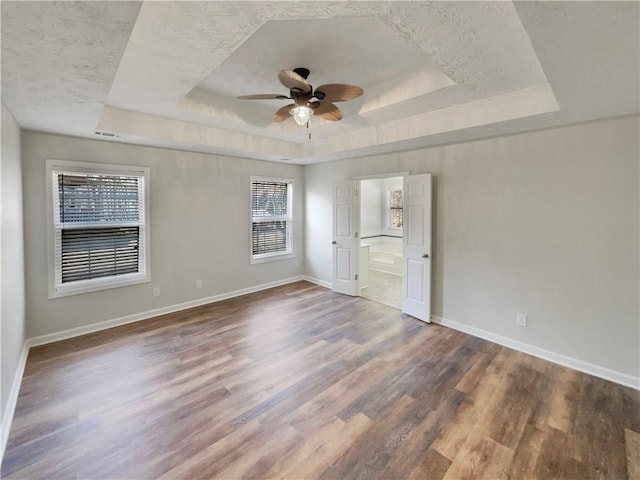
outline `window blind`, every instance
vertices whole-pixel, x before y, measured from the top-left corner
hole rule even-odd
[[[60,285],[79,281],[137,273],[144,270],[143,256],[141,251],[144,244],[143,178],[138,176],[89,174],[57,172],[57,181],[56,215],[55,222],[57,231],[56,244],[56,283]]]
[[[287,216],[288,204],[288,183],[278,182],[261,182],[253,182],[252,187],[252,213],[253,217],[268,217]]]
[[[62,283],[137,272],[139,263],[139,243],[140,237],[139,226],[115,228],[79,229],[61,230],[61,279]]]
[[[252,255],[256,256],[283,253],[289,253],[291,249],[291,222],[290,213],[291,197],[291,183],[284,181],[252,181]]]
[[[139,177],[108,176],[96,175],[78,175],[62,173],[58,175],[59,209],[59,222],[64,223],[94,223],[117,222],[137,222],[140,218],[139,185]]]
[[[403,220],[403,190],[392,190],[389,193],[390,203],[390,207],[389,228],[402,228]]]
[[[253,227],[252,250],[254,255],[258,255],[263,254],[287,251],[288,245],[288,221],[270,221],[266,222],[253,223]]]

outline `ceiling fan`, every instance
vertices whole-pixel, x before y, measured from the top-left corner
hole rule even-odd
[[[282,122],[289,118],[293,117],[297,124],[302,126],[307,124],[312,115],[317,115],[332,121],[340,121],[343,117],[342,112],[333,102],[347,101],[363,95],[363,89],[357,86],[345,84],[328,84],[320,86],[315,89],[307,81],[310,71],[305,68],[300,67],[292,70],[281,70],[278,75],[280,82],[289,89],[289,96],[278,94],[261,94],[238,96],[237,99],[263,100],[268,99],[293,100],[293,103],[280,108],[274,115],[274,122]]]

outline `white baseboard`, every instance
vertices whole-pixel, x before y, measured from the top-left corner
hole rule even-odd
[[[256,292],[306,279],[304,276],[297,276],[250,287],[182,303],[159,308],[96,323],[84,326],[35,337],[28,339],[29,347],[38,346],[79,336],[135,322],[158,316],[183,310],[223,300]]]
[[[528,344],[484,330],[441,317],[432,315],[432,321],[437,324],[481,338],[489,341],[533,356],[616,383],[638,390],[640,390],[640,378],[613,370],[594,364]]]
[[[322,286],[329,289],[332,289],[332,283],[313,277],[308,276],[304,275],[303,279],[311,283],[313,283],[317,285]]]
[[[0,461],[4,458],[4,454],[8,439],[14,415],[21,384],[23,377],[29,350],[29,345],[28,341],[25,341],[16,369],[9,394],[7,403],[2,419],[0,439]]]

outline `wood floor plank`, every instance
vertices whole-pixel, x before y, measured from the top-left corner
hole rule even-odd
[[[606,477],[589,475],[584,463],[581,460],[576,442],[569,436],[563,432],[555,429],[549,426],[545,430],[535,468],[533,473],[536,478],[581,479],[579,478],[623,478],[625,477]]]
[[[627,472],[624,426],[624,420],[622,414],[624,407],[622,392],[622,387],[600,379],[594,379],[583,377],[573,434],[576,438],[579,449],[579,457],[584,464],[590,477],[614,478],[624,478]]]
[[[390,307],[338,294],[305,281],[287,285],[31,349],[0,474],[4,478],[62,479],[329,478],[351,479],[572,478],[639,478],[640,465],[640,393],[440,326],[422,323]]]
[[[247,478],[259,478],[267,471],[281,458],[303,441],[301,437],[297,431],[291,427],[285,427],[274,433],[257,438],[255,442],[243,445],[243,454],[237,457],[236,460],[225,468],[214,473],[215,477],[224,479]]]
[[[640,403],[640,391],[629,389],[631,388],[622,388],[623,404],[624,404],[622,417],[626,428],[640,434],[640,408],[637,407]]]
[[[426,453],[422,458],[420,464],[416,466],[409,476],[407,476],[407,480],[441,480],[444,476],[450,467],[451,461],[433,449],[428,449]]]
[[[549,414],[547,418],[547,424],[556,429],[568,433],[571,431],[574,423],[580,385],[578,372],[564,367],[555,378],[554,384],[552,390],[552,396],[548,406]]]
[[[442,480],[485,479],[495,479],[506,478],[507,473],[512,459],[513,453],[510,449],[484,435],[480,428],[473,430],[452,462],[450,467],[444,476]]]
[[[358,413],[345,424],[342,420],[337,419],[326,427],[321,429],[310,438],[305,440],[301,447],[295,451],[295,454],[288,457],[267,473],[266,478],[297,478],[304,471],[307,478],[317,478],[339,460],[351,446],[359,440],[370,429],[374,422],[362,413]]]
[[[629,479],[636,479],[640,478],[640,434],[629,429],[625,429],[626,454],[627,462],[627,474]]]
[[[381,477],[398,476],[410,476],[417,475],[422,464],[424,478],[438,477],[437,473],[444,463],[440,458],[445,458],[448,465],[452,462],[432,448],[433,441],[439,436],[443,429],[457,413],[460,407],[466,400],[466,395],[454,389],[438,399],[423,397],[417,403],[422,407],[422,411],[418,410],[416,414],[425,416],[405,435],[401,448],[397,448],[392,454],[385,468],[381,473]]]
[[[261,428],[260,423],[256,420],[246,424],[241,428],[235,428],[227,435],[223,437],[218,441],[209,445],[183,461],[177,462],[175,466],[162,474],[161,479],[169,480],[172,479],[210,478],[214,470],[216,464],[223,458],[230,459],[235,455],[240,455],[243,445],[249,443],[251,436],[255,435]]]
[[[483,417],[484,429],[489,437],[512,450],[516,448],[529,418],[536,403],[539,379],[540,374],[527,368],[519,368],[513,373],[506,389],[494,397],[493,403],[485,412]]]
[[[524,428],[519,443],[515,449],[507,477],[511,479],[526,479],[537,478],[535,472],[537,464],[545,437],[545,433],[536,427],[534,415],[532,416]]]
[[[457,413],[445,427],[433,445],[436,451],[453,462],[466,441],[469,434],[475,429],[481,428],[483,433],[489,433],[484,431],[485,425],[482,420],[487,418],[486,411],[494,407],[496,400],[501,398],[501,392],[506,388],[506,384],[501,380],[501,373],[505,363],[497,356],[487,369],[483,381],[478,384],[472,394],[468,396],[469,402],[462,404]]]
[[[413,413],[415,405],[415,399],[405,395],[395,402],[395,407],[389,415],[381,428],[370,429],[368,434],[362,438],[362,441],[350,447],[342,458],[340,463],[325,471],[320,478],[360,479],[375,478],[378,473],[383,470],[390,457],[390,452],[397,448],[397,443],[394,439],[411,428],[410,419]]]

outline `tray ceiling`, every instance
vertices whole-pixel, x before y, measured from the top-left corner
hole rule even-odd
[[[111,140],[303,164],[429,146],[638,112],[638,3],[445,2],[2,2],[2,97],[23,128],[94,137],[96,130],[116,133]],[[346,117],[338,123],[312,117],[309,130],[291,121],[275,124],[270,120],[283,101],[240,101],[235,96],[254,93],[288,93],[277,79],[278,69],[310,68],[309,81],[316,86],[326,83],[350,83],[364,87],[365,94],[356,100],[339,104]]]

